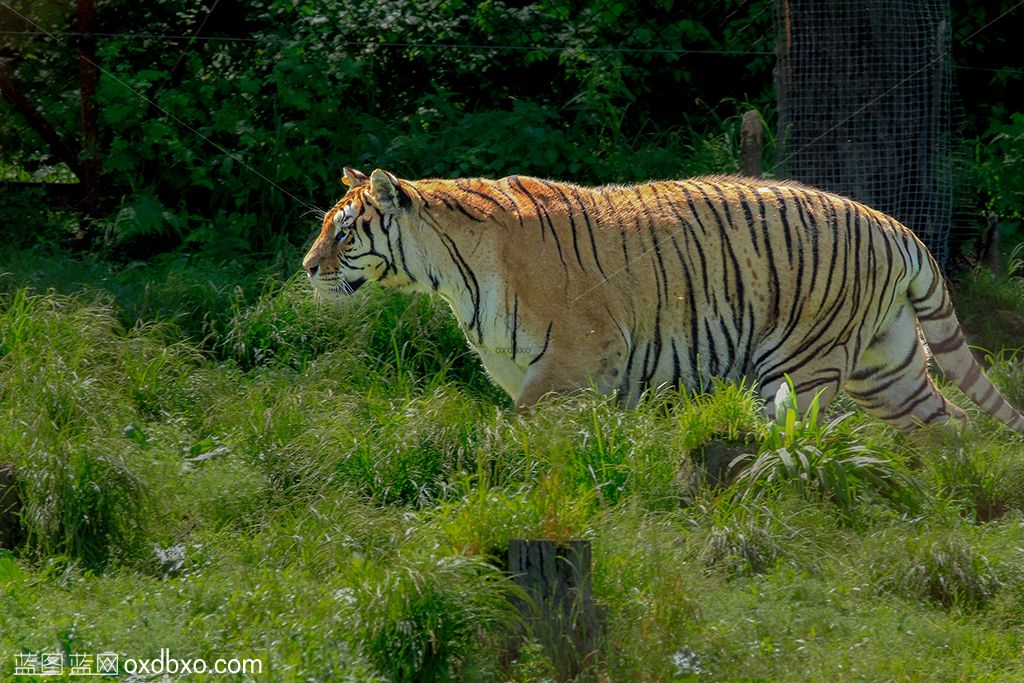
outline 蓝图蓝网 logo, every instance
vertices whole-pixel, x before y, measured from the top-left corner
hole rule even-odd
[[[135,658],[127,657],[120,659],[117,653],[110,652],[96,653],[66,653],[59,651],[14,654],[14,676],[48,677],[103,676],[115,676],[122,672],[131,675],[167,674],[172,675],[211,674],[261,674],[263,670],[261,658],[223,658],[210,662],[201,658],[192,659],[172,657],[169,649],[161,648],[157,658]]]
[[[119,674],[117,653],[108,652],[100,653],[66,653],[59,651],[20,653],[14,655],[15,664],[13,676],[49,677],[66,676],[110,676]]]

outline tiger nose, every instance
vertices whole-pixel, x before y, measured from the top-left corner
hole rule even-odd
[[[308,276],[313,277],[317,274],[319,267],[318,265],[312,265],[308,267],[307,268]]]

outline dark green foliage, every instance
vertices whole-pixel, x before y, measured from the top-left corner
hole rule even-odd
[[[528,174],[598,183],[733,170],[739,98],[767,102],[771,14],[769,2],[728,3],[735,13],[719,17],[717,3],[658,4],[638,13],[615,1],[580,6],[559,0],[515,8],[499,3],[292,3],[252,0],[221,4],[207,17],[207,9],[177,1],[155,5],[109,1],[99,9],[104,33],[97,41],[102,72],[97,97],[101,117],[105,200],[97,223],[103,243],[118,257],[145,257],[178,247],[223,259],[240,254],[269,254],[308,238],[317,213],[339,197],[342,166],[385,167],[405,177]],[[34,100],[59,131],[77,131],[74,81],[59,77],[78,68],[59,37],[35,42],[19,41],[16,49],[34,58],[15,62],[14,77],[31,90]],[[47,168],[42,145],[18,116],[0,116],[0,141],[15,170]],[[709,59],[683,54],[683,50],[742,51],[756,45],[764,54]],[[72,15],[50,10],[45,22],[49,27],[72,26]],[[201,39],[194,43],[144,36],[193,35],[202,23]],[[42,9],[22,8],[32,20],[43,21]]]
[[[974,175],[968,180],[977,196],[976,201],[981,209],[1002,221],[1011,221],[1017,223],[1024,219],[1024,113],[997,111],[987,130],[973,141],[973,163],[968,166]]]

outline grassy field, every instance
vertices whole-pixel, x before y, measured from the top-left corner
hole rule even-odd
[[[179,258],[125,267],[22,250],[0,257],[0,457],[18,467],[25,539],[12,551],[0,550],[0,679],[13,679],[16,653],[118,653],[122,661],[159,657],[260,659],[261,675],[186,675],[172,680],[345,681],[550,681],[560,666],[543,642],[530,641],[511,663],[503,650],[517,625],[509,584],[491,562],[511,537],[592,540],[593,589],[605,615],[605,646],[581,681],[1024,681],[1024,441],[948,392],[972,417],[963,434],[937,428],[903,436],[840,401],[819,426],[806,421],[766,425],[749,390],[723,386],[714,396],[655,395],[630,412],[590,394],[549,401],[526,420],[510,413],[508,400],[488,382],[446,309],[369,286],[342,308],[316,306],[302,279]],[[1024,280],[974,274],[959,285],[957,301],[976,344],[992,344],[990,375],[1018,406],[1024,405],[1024,357],[1002,349],[1024,338]],[[712,487],[701,478],[705,447],[719,439],[752,453],[753,466],[729,487]],[[131,680],[162,680],[141,672]]]

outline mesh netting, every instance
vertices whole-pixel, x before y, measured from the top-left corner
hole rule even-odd
[[[776,79],[779,113],[777,174],[855,198],[879,210],[885,211],[915,231],[942,265],[947,261],[953,209],[952,122],[952,66],[949,54],[950,34],[949,8],[946,0],[775,0],[779,32]]]

